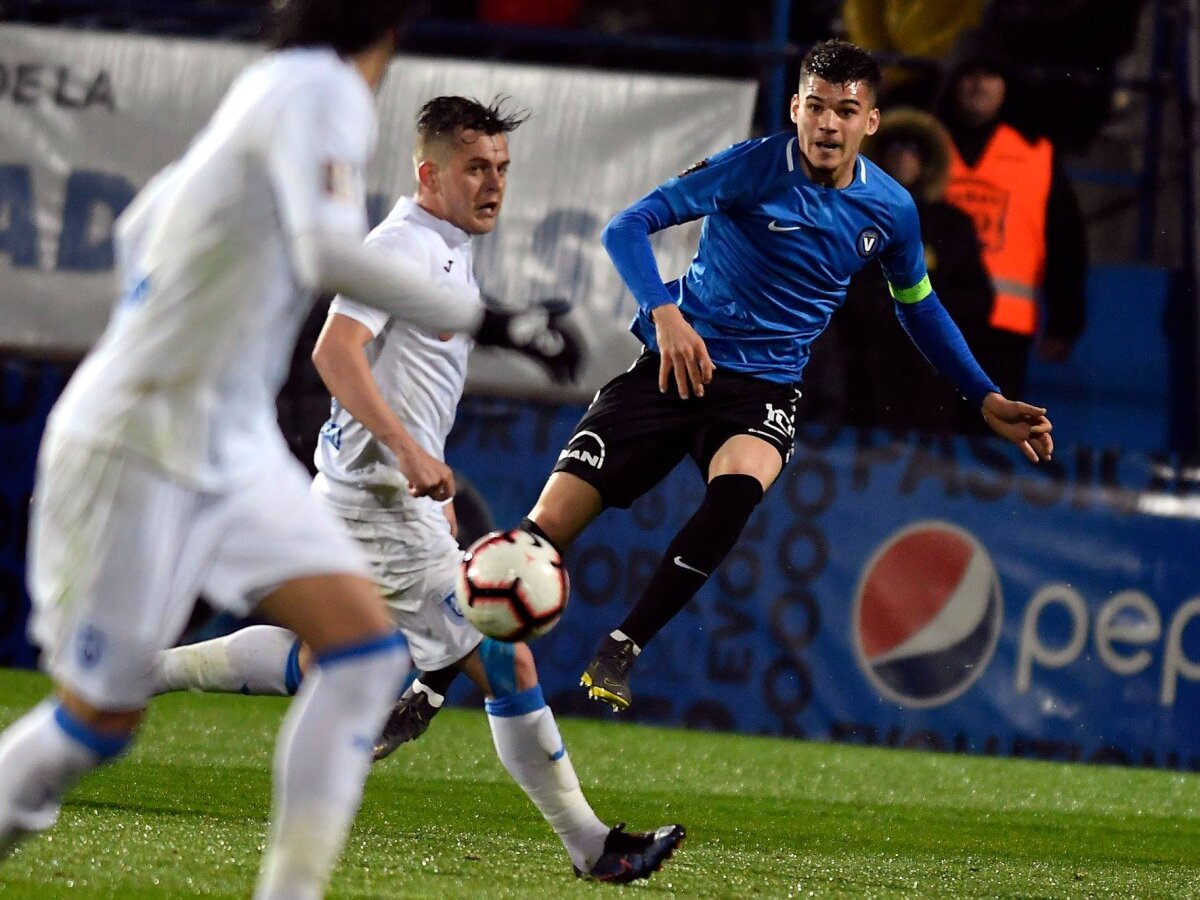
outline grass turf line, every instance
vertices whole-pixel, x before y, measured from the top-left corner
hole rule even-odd
[[[575,881],[562,846],[496,760],[482,713],[447,709],[422,739],[373,769],[363,806],[329,895],[337,897],[575,897],[637,888],[660,896],[1048,897],[1200,897],[1200,777],[1190,774],[954,756],[568,720],[560,724],[586,793],[602,819],[641,829],[679,820],[689,828],[689,841],[664,870],[640,887],[623,889]],[[232,696],[173,695],[156,701],[138,744],[125,760],[88,777],[70,794],[58,825],[0,864],[0,898],[248,896],[265,835],[273,741],[286,701]],[[38,675],[0,671],[0,727],[42,698],[48,683]]]

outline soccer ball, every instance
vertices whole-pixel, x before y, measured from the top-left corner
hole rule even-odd
[[[459,607],[467,619],[484,635],[507,642],[530,640],[546,633],[557,623],[566,605],[569,594],[569,580],[558,551],[546,540],[523,530],[496,531],[482,537],[469,548],[459,568],[456,581],[456,596]]]

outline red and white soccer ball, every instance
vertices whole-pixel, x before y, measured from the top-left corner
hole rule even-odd
[[[558,551],[547,541],[526,531],[516,529],[487,534],[470,546],[459,569],[456,582],[456,596],[459,607],[467,619],[484,635],[507,642],[531,640],[548,632],[561,617],[569,597],[569,580]]]

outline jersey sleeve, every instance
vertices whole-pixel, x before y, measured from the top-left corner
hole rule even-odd
[[[370,151],[373,115],[350,85],[340,79],[327,78],[299,84],[261,130],[262,155],[285,229],[293,238],[310,233],[350,235],[360,241],[367,233],[364,175]]]
[[[767,174],[767,164],[773,156],[765,138],[736,144],[707,158],[659,187],[659,192],[670,208],[676,224],[700,218],[721,211],[734,211],[752,203]]]
[[[329,306],[329,313],[346,316],[364,326],[370,331],[372,338],[377,337],[386,326],[390,316],[376,308],[365,305],[342,295],[337,295]]]
[[[403,260],[416,265],[422,272],[430,266],[430,254],[427,245],[420,240],[414,228],[403,226],[388,226],[386,223],[369,234],[364,245],[370,251],[390,258]],[[331,304],[329,312],[347,316],[365,326],[371,333],[372,337],[378,336],[383,330],[391,317],[388,313],[339,294]]]
[[[915,204],[906,194],[903,202],[899,203],[892,236],[880,257],[880,262],[892,296],[900,303],[915,303],[927,297],[932,291],[926,268],[924,251],[918,214]]]

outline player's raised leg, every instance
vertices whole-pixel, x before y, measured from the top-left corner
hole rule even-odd
[[[293,633],[285,628],[269,625],[252,625],[218,638],[172,648],[158,655],[155,694],[186,690],[263,695],[291,696],[295,694],[311,661],[311,650]]]
[[[592,698],[606,702],[619,711],[631,705],[630,673],[636,657],[647,644],[692,599],[732,549],[758,503],[782,469],[783,461],[779,447],[751,435],[737,434],[725,441],[713,456],[708,468],[708,486],[701,506],[674,537],[642,593],[622,623],[603,639],[596,655],[580,679]]]
[[[560,553],[565,553],[577,537],[604,510],[601,494],[595,487],[576,475],[563,471],[554,471],[549,478],[532,510],[522,522],[521,527],[549,540]]]
[[[285,718],[276,747],[273,822],[256,896],[262,898],[297,898],[321,896],[361,800],[362,787],[370,764],[372,743],[407,671],[407,655],[374,585],[365,578],[348,575],[325,575],[297,579],[284,584],[261,603],[258,611],[301,637],[312,650],[316,661]]]

